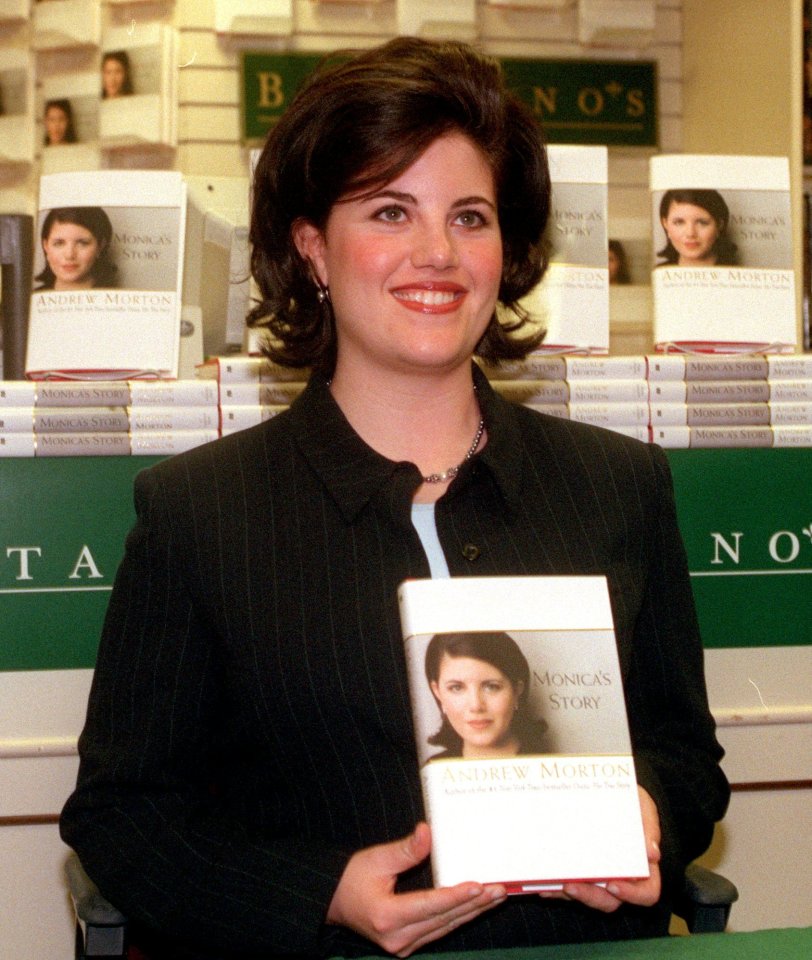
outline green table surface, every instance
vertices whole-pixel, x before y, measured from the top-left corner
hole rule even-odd
[[[530,948],[520,948],[459,953],[420,953],[420,960],[636,960],[733,960],[810,960],[812,956],[812,927],[780,929],[741,933],[705,934],[690,936],[677,936],[651,940],[591,943]]]

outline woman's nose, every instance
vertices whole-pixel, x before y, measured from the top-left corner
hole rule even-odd
[[[437,269],[444,269],[458,265],[457,249],[453,236],[445,224],[439,225],[423,225],[416,236],[412,254],[412,263],[417,267],[433,267]]]
[[[484,698],[479,690],[472,690],[469,695],[469,709],[476,712],[481,711],[484,707]]]

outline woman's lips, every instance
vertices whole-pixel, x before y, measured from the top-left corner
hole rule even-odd
[[[406,308],[420,312],[439,313],[448,312],[455,309],[465,294],[465,289],[457,285],[444,284],[438,285],[407,287],[396,288],[391,291],[394,298]]]

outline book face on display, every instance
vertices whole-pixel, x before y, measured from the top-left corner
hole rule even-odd
[[[144,375],[171,377],[177,376],[180,332],[180,297],[185,216],[185,189],[179,173],[102,171],[93,173],[55,174],[42,177],[26,367],[27,376],[40,379],[50,374],[108,378]]]
[[[648,876],[648,870],[638,794],[610,605],[605,577],[567,577],[503,577],[408,581],[401,585],[399,597],[417,753],[427,819],[432,829],[432,866],[437,887],[468,881],[504,883],[511,893],[560,888],[569,879],[601,883],[613,878]],[[487,837],[487,844],[471,843],[478,836]]]

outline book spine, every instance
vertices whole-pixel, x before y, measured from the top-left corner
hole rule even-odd
[[[547,356],[542,356],[531,354],[524,359],[503,361],[498,364],[490,364],[482,361],[482,368],[490,380],[549,380],[560,381],[566,379],[566,366],[563,357]]]
[[[624,380],[591,381],[582,381],[568,382],[570,403],[576,403],[647,402],[649,398],[649,387],[647,381],[634,379]]]
[[[307,371],[300,368],[287,367],[262,357],[250,356],[238,356],[234,357],[221,357],[213,358],[198,366],[197,371],[199,378],[215,379],[222,383],[231,383],[300,382],[307,378]]]
[[[21,407],[0,408],[0,435],[12,433],[32,433],[34,429],[35,414],[35,410],[33,406],[26,407],[20,406]]]
[[[651,422],[653,426],[685,425],[689,426],[730,425],[803,425],[812,424],[812,402],[751,403],[750,404],[742,403],[689,404],[675,403],[651,404]]]
[[[293,399],[301,393],[305,386],[304,382],[291,382],[274,384],[247,383],[227,384],[222,385],[220,392],[220,401],[221,407],[235,405],[283,405],[291,403]]]
[[[639,402],[577,403],[569,403],[568,408],[569,418],[573,420],[607,427],[643,425],[647,427],[649,423],[649,405],[647,401]]]
[[[36,457],[73,456],[108,456],[129,455],[131,451],[129,433],[57,433],[36,435]]]
[[[147,430],[135,430],[130,434],[131,451],[132,455],[173,455],[193,448],[218,438],[220,431],[212,429],[202,429],[166,432],[151,429]]]
[[[126,382],[77,382],[42,382],[37,384],[35,404],[39,407],[63,407],[67,406],[90,407],[108,407],[127,406],[130,401],[130,385]]]
[[[766,359],[770,380],[799,380],[812,379],[812,356],[790,356],[768,355]]]
[[[219,430],[220,419],[219,408],[213,405],[193,405],[191,406],[145,407],[130,407],[129,412],[129,428],[133,431],[164,431]]]
[[[288,409],[287,405],[231,405],[222,407],[220,425],[223,434],[235,432],[260,423],[273,417],[284,410]]]
[[[513,381],[495,382],[494,387],[504,398],[517,403],[536,405],[546,403],[580,403],[647,402],[649,395],[649,388],[646,380],[601,380],[561,381]]]
[[[630,380],[647,379],[647,365],[646,358],[642,356],[618,356],[616,357],[568,357],[564,358],[566,369],[565,379],[570,381],[577,380]]]
[[[129,418],[125,407],[92,408],[75,408],[36,409],[34,416],[34,432],[38,435],[60,433],[86,433],[91,434],[116,432],[125,434],[129,429]]]
[[[769,381],[770,395],[769,399],[774,402],[812,402],[812,380],[801,380],[783,380]]]
[[[180,380],[176,381],[130,381],[131,398],[129,402],[133,408],[152,406],[156,407],[217,405],[219,401],[219,391],[218,384],[209,380]]]
[[[649,358],[648,367],[648,376],[651,381],[674,380],[697,381],[733,381],[766,380],[770,374],[766,356],[732,356],[726,357],[704,356],[654,356]]]
[[[515,403],[531,405],[550,404],[566,404],[569,399],[569,386],[564,380],[550,381],[493,381],[493,388],[506,399]]]
[[[36,443],[33,431],[26,433],[22,432],[16,433],[0,434],[0,458],[13,457],[31,457],[35,456],[36,450]]]
[[[749,429],[759,431],[754,434],[745,427],[733,428],[703,428],[684,426],[657,426],[652,428],[652,441],[666,448],[727,447],[772,447],[772,436],[769,428],[758,427]]]
[[[36,384],[26,381],[0,381],[0,408],[20,406],[27,407],[32,407],[36,402]]]

